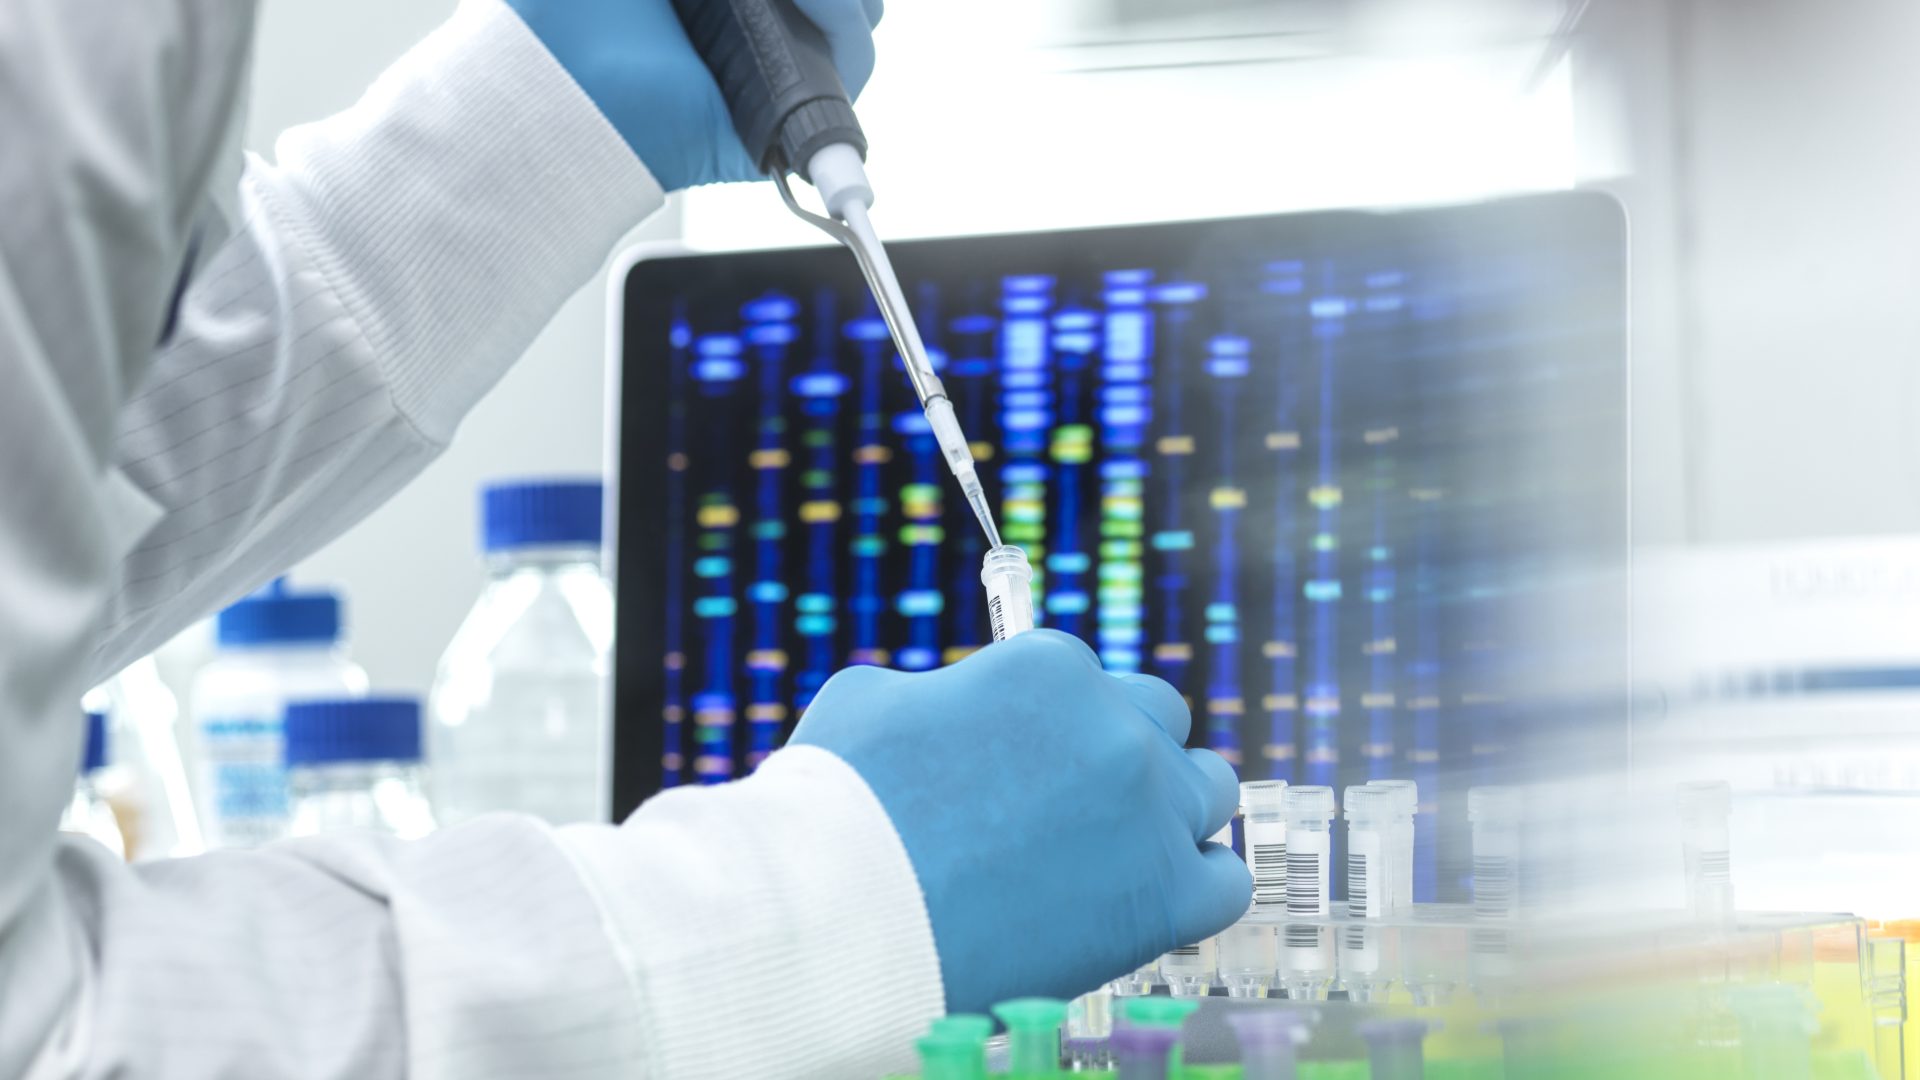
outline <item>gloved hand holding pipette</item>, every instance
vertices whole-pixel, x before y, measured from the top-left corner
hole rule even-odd
[[[925,896],[949,1011],[981,1011],[992,1002],[1023,995],[1071,996],[1124,973],[1181,942],[1202,940],[1233,923],[1248,907],[1252,885],[1245,865],[1229,848],[1203,841],[1231,818],[1239,795],[1232,767],[1210,750],[1182,750],[1192,718],[1182,698],[1168,683],[1146,675],[1108,675],[1085,643],[1056,631],[1035,629],[941,670],[917,675],[867,667],[845,670],[828,681],[796,730],[792,743],[820,747],[847,761],[871,787],[901,837]]]

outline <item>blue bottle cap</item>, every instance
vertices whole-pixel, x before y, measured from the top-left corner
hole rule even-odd
[[[602,542],[602,514],[603,484],[597,479],[585,478],[501,481],[483,486],[481,493],[481,545],[486,552],[542,545],[574,545],[597,546]]]
[[[106,756],[106,744],[107,738],[105,713],[91,710],[86,712],[87,729],[85,747],[79,771],[83,775],[104,767],[107,763]]]
[[[420,703],[413,697],[375,697],[352,699],[323,699],[289,702],[284,712],[285,762],[289,767],[338,763],[383,761],[418,762],[422,757]]]
[[[216,620],[216,640],[222,647],[279,644],[330,644],[339,640],[342,622],[340,595],[327,589],[295,593],[282,576],[220,612]]]

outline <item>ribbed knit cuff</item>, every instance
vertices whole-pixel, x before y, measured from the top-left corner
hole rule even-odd
[[[290,129],[277,143],[278,168],[256,167],[248,173],[280,225],[306,248],[357,320],[384,369],[397,407],[427,438],[444,443],[464,415],[520,355],[564,301],[591,278],[619,238],[664,202],[662,189],[608,122],[520,19],[499,0],[464,0],[453,16],[388,69],[353,107],[323,121]]]
[[[844,761],[817,747],[791,747],[772,755],[753,776],[727,786],[669,791],[646,803],[618,830],[576,825],[558,833],[597,899],[632,979],[649,1058],[645,1075],[672,1077],[871,1078],[911,1067],[913,1041],[944,1007],[939,963],[921,891],[904,847],[871,789]]]

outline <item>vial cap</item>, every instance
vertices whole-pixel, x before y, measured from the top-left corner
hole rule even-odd
[[[1259,1048],[1293,1047],[1307,1040],[1312,1022],[1310,1014],[1304,1010],[1279,1007],[1234,1009],[1226,1013],[1226,1020],[1243,1050]]]
[[[1517,822],[1520,808],[1520,794],[1517,789],[1503,786],[1482,786],[1471,788],[1468,793],[1468,817],[1470,822]]]
[[[502,481],[483,486],[481,493],[481,540],[483,551],[490,552],[540,546],[598,546],[602,540],[603,484],[596,478],[557,478]]]
[[[107,740],[106,717],[104,712],[88,710],[85,715],[87,725],[85,745],[79,771],[83,775],[104,767],[106,763],[106,744]]]
[[[1366,786],[1392,793],[1395,803],[1395,813],[1414,815],[1418,809],[1418,791],[1416,782],[1409,779],[1385,779],[1370,781]]]
[[[285,760],[289,767],[338,763],[383,761],[418,762],[421,758],[421,721],[419,700],[411,697],[307,700],[288,703],[284,712]]]
[[[1727,818],[1731,810],[1730,785],[1724,781],[1684,782],[1679,789],[1679,803],[1681,816],[1685,822],[1708,823]]]
[[[1188,998],[1160,997],[1130,997],[1123,1006],[1124,1016],[1129,1024],[1138,1026],[1179,1028],[1192,1013],[1199,1008],[1199,1001]]]
[[[1129,1063],[1162,1060],[1167,1057],[1179,1039],[1180,1033],[1177,1028],[1157,1026],[1125,1026],[1116,1029],[1111,1035],[1109,1045],[1116,1060]]]
[[[1021,581],[1030,582],[1032,571],[1027,555],[1022,548],[1010,545],[1003,545],[989,550],[983,558],[981,576],[982,586],[990,586],[992,577],[1011,575]]]
[[[1400,1045],[1421,1043],[1430,1029],[1428,1022],[1422,1019],[1406,1017],[1391,1017],[1367,1020],[1357,1026],[1357,1032],[1368,1045]]]
[[[340,595],[330,590],[295,592],[290,589],[285,578],[281,577],[221,611],[216,619],[216,639],[219,645],[226,647],[284,644],[331,644],[339,640],[342,624]]]
[[[976,1044],[984,1042],[992,1033],[994,1024],[990,1018],[976,1014],[954,1014],[934,1019],[929,1030],[929,1036],[935,1038],[948,1038],[971,1042]]]
[[[1331,817],[1335,810],[1335,799],[1332,787],[1315,785],[1289,786],[1284,795],[1286,812],[1290,815],[1323,815]]]
[[[1010,1030],[1044,1030],[1058,1027],[1066,1020],[1067,1004],[1059,999],[1031,997],[1008,1000],[992,1006],[990,1011]]]
[[[1285,807],[1285,795],[1288,785],[1285,780],[1244,781],[1240,786],[1240,796],[1242,811],[1249,816],[1256,814],[1277,814],[1283,812]]]
[[[1393,792],[1365,785],[1348,786],[1344,791],[1342,801],[1344,815],[1348,820],[1386,818],[1394,812],[1397,800]]]

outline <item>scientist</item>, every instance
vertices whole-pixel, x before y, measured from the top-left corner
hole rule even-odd
[[[665,0],[469,0],[340,115],[285,133],[271,162],[238,152],[254,7],[240,0],[8,0],[0,5],[0,869],[0,1078],[131,1077],[872,1077],[896,1068],[929,1018],[1019,994],[1075,993],[1233,921],[1249,902],[1248,874],[1229,850],[1205,842],[1236,801],[1232,771],[1214,754],[1182,751],[1189,710],[1164,682],[1105,674],[1084,644],[1039,631],[932,674],[853,669],[830,681],[786,748],[748,780],[657,797],[621,825],[552,827],[499,815],[410,843],[347,835],[129,868],[92,843],[55,833],[83,738],[82,690],[339,535],[399,489],[445,446],[465,414],[665,191],[752,175],[720,100]],[[827,33],[850,88],[866,81],[880,0],[798,0]]]

